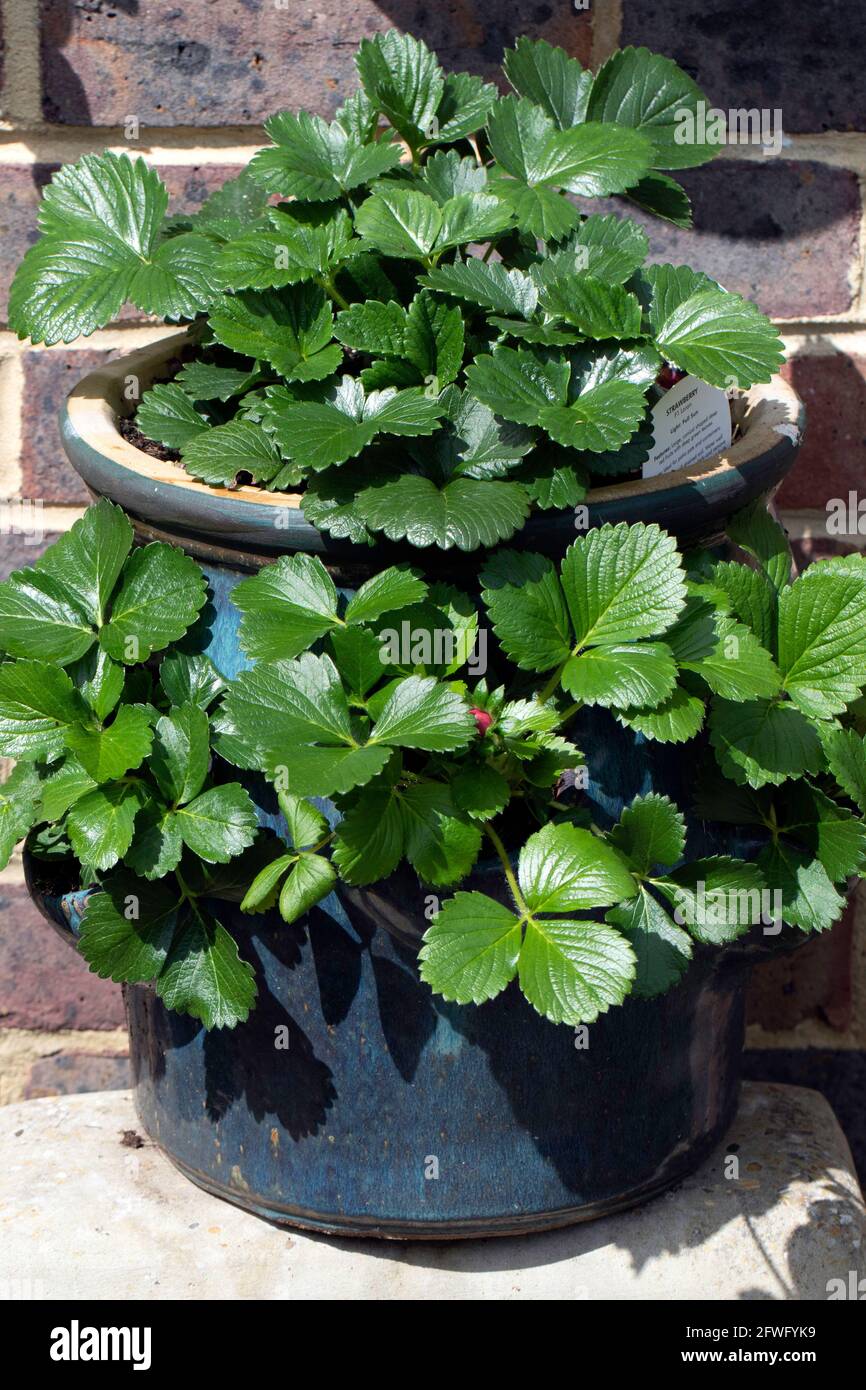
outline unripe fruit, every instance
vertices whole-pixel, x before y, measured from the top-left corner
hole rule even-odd
[[[478,707],[471,707],[471,712],[475,719],[478,735],[482,738],[494,722],[492,716],[486,711]]]

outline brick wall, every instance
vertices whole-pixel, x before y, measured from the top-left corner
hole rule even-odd
[[[826,502],[858,488],[866,450],[866,292],[863,274],[863,181],[866,170],[866,99],[861,72],[866,8],[837,0],[810,7],[769,0],[706,7],[697,0],[670,0],[662,7],[635,0],[597,0],[585,11],[566,0],[331,0],[23,0],[2,0],[4,81],[0,133],[0,316],[14,267],[34,235],[39,190],[61,162],[107,147],[141,152],[158,167],[170,190],[172,211],[194,208],[262,142],[260,123],[274,108],[305,105],[329,115],[353,87],[352,53],[360,37],[395,24],[425,38],[447,63],[493,77],[503,48],[522,33],[545,38],[595,65],[620,43],[644,44],[673,56],[697,79],[716,108],[781,108],[786,140],[778,158],[751,147],[729,148],[714,165],[682,176],[696,207],[693,233],[650,224],[653,258],[688,262],[753,298],[782,325],[792,357],[785,371],[810,408],[809,435],[797,469],[778,500],[803,555],[864,543],[861,537],[826,538]],[[122,1013],[117,988],[95,979],[54,937],[29,904],[17,862],[0,878],[0,1102],[23,1096],[122,1084]],[[118,324],[71,348],[27,349],[0,326],[0,498],[38,498],[44,502],[48,539],[71,524],[87,497],[60,449],[54,416],[63,394],[78,377],[101,361],[159,335],[158,326],[127,312]],[[866,1044],[862,965],[866,927],[852,908],[845,925],[791,959],[757,972],[751,1000],[752,1046],[783,1049],[808,1044],[853,1050]],[[32,559],[39,549],[0,536],[2,573]],[[138,141],[123,138],[129,117],[140,122]]]

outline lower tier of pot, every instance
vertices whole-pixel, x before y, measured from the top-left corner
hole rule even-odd
[[[514,986],[484,1007],[446,1005],[418,980],[414,952],[359,917],[315,909],[308,927],[238,928],[243,953],[255,964],[260,994],[256,1010],[243,1027],[207,1033],[193,1020],[168,1012],[150,987],[131,986],[127,992],[136,1105],[145,1130],[192,1181],[230,1201],[275,1221],[348,1235],[449,1238],[526,1232],[591,1219],[643,1200],[694,1169],[724,1132],[735,1112],[747,966],[740,956],[699,956],[680,987],[654,1001],[629,1001],[582,1032],[549,1023],[534,1012]]]

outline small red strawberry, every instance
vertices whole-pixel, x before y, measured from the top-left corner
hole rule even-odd
[[[471,707],[471,712],[475,719],[478,736],[484,737],[494,721],[492,715],[486,711],[478,707]]]
[[[663,390],[668,390],[685,377],[687,373],[667,363],[665,363],[660,370],[656,379],[657,385]]]

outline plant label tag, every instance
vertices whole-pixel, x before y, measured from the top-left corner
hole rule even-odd
[[[641,471],[644,478],[679,470],[729,447],[732,433],[730,402],[725,391],[702,382],[691,376],[686,376],[665,393],[652,409],[652,421],[655,443]]]

